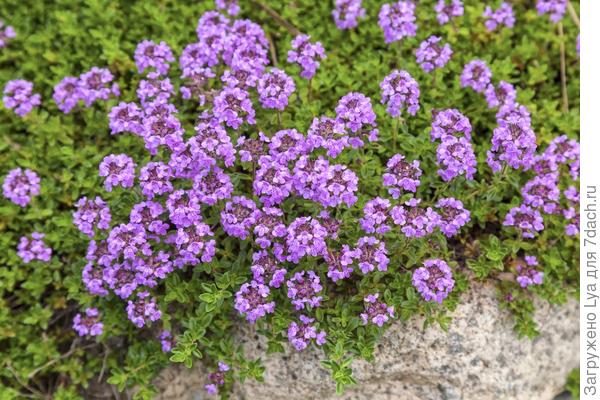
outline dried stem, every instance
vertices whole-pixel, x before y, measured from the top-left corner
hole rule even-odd
[[[570,1],[567,1],[567,8],[571,18],[578,28],[580,28],[580,21],[576,11]]]
[[[267,34],[267,39],[268,39],[271,56],[273,63],[274,67],[278,65],[278,62],[276,50],[273,39],[272,38],[270,34]]]
[[[563,27],[562,22],[559,22],[558,27],[559,36],[560,42],[559,44],[560,48],[560,70],[561,80],[562,102],[562,109],[565,113],[569,111],[569,103],[567,89],[566,66],[565,50],[564,37]]]
[[[285,19],[278,13],[267,5],[257,0],[250,0],[255,4],[269,14],[278,24],[282,26],[294,35],[298,35],[302,33],[295,27],[295,26]]]

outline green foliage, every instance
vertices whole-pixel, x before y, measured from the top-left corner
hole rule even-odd
[[[565,389],[570,392],[574,400],[579,400],[580,396],[580,369],[576,368],[571,371],[568,377]]]
[[[373,359],[373,350],[384,329],[360,324],[363,295],[379,291],[403,321],[424,314],[425,324],[446,329],[463,292],[484,280],[496,282],[500,299],[513,298],[501,303],[514,314],[518,335],[535,337],[534,297],[560,304],[578,293],[578,240],[564,237],[564,222],[559,216],[545,217],[546,230],[534,241],[522,241],[514,230],[503,229],[501,223],[508,210],[520,202],[520,188],[533,174],[508,171],[493,176],[484,159],[495,123],[495,112],[488,109],[480,95],[460,88],[459,77],[464,64],[474,58],[484,59],[492,68],[494,82],[505,79],[518,89],[518,101],[530,110],[541,149],[560,133],[576,139],[579,134],[579,62],[575,49],[578,28],[567,18],[563,21],[566,35],[562,40],[547,16],[539,17],[529,1],[515,1],[516,27],[489,33],[483,26],[484,2],[466,1],[465,15],[457,20],[457,29],[436,23],[432,0],[417,2],[418,36],[386,46],[376,18],[382,0],[364,0],[368,17],[353,31],[338,31],[330,17],[332,2],[313,0],[284,1],[264,0],[264,4],[295,27],[322,42],[328,54],[312,82],[312,100],[308,102],[308,82],[298,78],[299,69],[284,62],[293,35],[258,2],[241,0],[242,16],[261,24],[272,41],[278,65],[296,78],[297,92],[282,115],[283,126],[305,132],[315,115],[331,114],[339,98],[350,91],[359,91],[372,98],[380,130],[380,141],[360,150],[345,151],[336,161],[348,165],[360,176],[359,201],[342,217],[344,242],[354,243],[360,232],[356,222],[366,200],[386,193],[379,181],[386,162],[396,151],[420,160],[424,175],[417,195],[428,205],[441,197],[457,197],[471,212],[472,220],[455,239],[446,239],[440,233],[426,239],[409,240],[395,233],[387,243],[391,261],[388,273],[374,272],[363,278],[329,285],[322,307],[311,312],[328,335],[322,365],[330,371],[338,392],[355,382],[350,365],[355,358]],[[106,114],[118,99],[63,116],[51,99],[53,86],[67,75],[77,76],[94,65],[110,67],[122,90],[121,100],[133,101],[138,80],[132,57],[136,44],[143,39],[165,40],[178,56],[185,45],[194,41],[197,19],[205,11],[213,8],[213,2],[160,1],[58,0],[53,2],[5,0],[0,5],[0,16],[15,28],[18,36],[0,51],[0,84],[19,78],[31,80],[43,98],[43,106],[22,119],[5,109],[0,109],[0,177],[16,166],[33,169],[42,177],[42,192],[24,209],[0,198],[0,399],[39,398],[75,399],[89,397],[95,382],[105,381],[121,390],[136,387],[136,399],[152,398],[151,379],[170,362],[191,366],[199,359],[211,366],[221,359],[234,366],[235,374],[225,382],[228,389],[234,380],[262,379],[261,360],[248,360],[230,334],[236,325],[245,324],[232,308],[232,296],[249,277],[250,244],[217,234],[219,251],[213,263],[172,273],[155,292],[163,317],[160,325],[177,333],[177,345],[169,355],[163,354],[156,339],[157,328],[139,330],[126,320],[124,303],[113,296],[100,299],[91,297],[80,284],[87,239],[72,225],[73,204],[82,196],[100,195],[110,202],[114,221],[123,221],[138,195],[132,191],[103,192],[98,174],[98,162],[109,153],[128,153],[141,164],[150,160],[140,140],[132,135],[110,136]],[[474,182],[459,178],[447,185],[436,175],[435,148],[429,139],[432,109],[457,108],[470,118],[479,166]],[[379,82],[395,68],[407,70],[421,85],[421,111],[414,117],[406,118],[395,141],[396,123],[380,104]],[[435,257],[446,259],[455,272],[456,288],[442,305],[425,303],[411,285],[411,272],[425,259]],[[421,41],[434,33],[450,43],[455,53],[448,65],[434,75],[425,74],[415,62],[413,51]],[[269,319],[257,322],[256,331],[267,339],[268,352],[284,352],[285,331],[295,315],[283,292],[276,294],[277,310]],[[19,237],[34,230],[42,231],[55,253],[50,264],[24,264],[15,253]],[[99,307],[106,332],[96,340],[77,338],[71,328],[73,316],[82,305]],[[525,254],[537,255],[545,274],[543,286],[523,291],[514,280],[514,262]],[[562,111],[559,45],[563,39],[566,47],[568,111]],[[275,116],[257,107],[257,127],[243,130],[273,132],[279,128]],[[190,133],[199,109],[178,104],[185,129]],[[291,216],[312,211],[310,203],[283,206]],[[316,269],[325,281],[323,264],[310,259],[293,270]],[[249,185],[242,169],[232,175],[237,185]],[[178,71],[172,71],[171,80],[178,81]],[[218,218],[217,210],[207,218]]]

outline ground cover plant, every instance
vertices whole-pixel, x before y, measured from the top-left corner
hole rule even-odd
[[[517,336],[535,338],[534,300],[561,304],[578,295],[579,65],[577,3],[555,0],[496,2],[450,1],[246,1],[160,2],[92,1],[22,2],[8,0],[0,4],[0,79],[4,88],[0,124],[0,173],[4,190],[0,203],[0,398],[89,398],[108,384],[139,399],[153,397],[152,378],[170,363],[204,363],[210,370],[206,392],[226,397],[234,382],[262,378],[261,360],[246,359],[233,335],[236,325],[249,324],[268,340],[268,352],[301,351],[311,345],[323,349],[323,362],[339,392],[352,383],[352,359],[371,359],[378,338],[389,324],[424,314],[429,329],[446,329],[463,292],[486,281],[496,285],[501,306],[513,312]]]

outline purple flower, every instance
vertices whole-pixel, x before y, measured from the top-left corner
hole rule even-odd
[[[168,73],[171,62],[175,61],[170,47],[163,41],[158,44],[149,40],[144,40],[138,44],[135,51],[134,58],[139,74],[143,73],[147,69],[155,69],[158,74],[165,75]]]
[[[103,334],[103,324],[99,318],[99,311],[95,308],[86,308],[84,317],[79,313],[76,314],[73,320],[73,329],[77,332],[79,336],[97,336]]]
[[[404,156],[400,154],[395,154],[387,163],[386,172],[382,175],[383,185],[388,188],[388,191],[394,199],[398,199],[403,191],[416,192],[417,188],[420,184],[420,177],[422,173],[421,169],[419,167],[419,161],[415,160],[409,163]]]
[[[244,120],[251,125],[255,125],[255,112],[253,108],[251,100],[247,91],[236,87],[234,88],[226,87],[216,95],[214,102],[214,107],[213,111],[215,116],[219,121],[236,130],[243,124]]]
[[[309,306],[318,308],[323,297],[319,295],[323,288],[320,283],[319,275],[318,277],[313,270],[297,272],[286,282],[287,288],[287,295],[291,300],[296,310],[301,310]]]
[[[269,287],[252,279],[249,283],[245,283],[241,286],[239,291],[235,295],[235,302],[234,307],[240,314],[245,315],[248,322],[253,323],[258,319],[265,316],[268,313],[274,313],[275,302],[269,300],[270,295],[270,291]]]
[[[134,224],[142,225],[147,231],[161,236],[166,234],[169,227],[168,223],[164,222],[159,218],[164,212],[163,206],[159,203],[151,201],[144,201],[133,206],[130,215],[130,222]]]
[[[461,0],[439,0],[434,8],[437,14],[437,19],[440,25],[444,25],[447,23],[452,21],[452,18],[458,17],[463,15],[464,11],[463,4]]]
[[[240,9],[239,5],[237,0],[215,0],[215,4],[217,9],[221,10],[225,10],[226,13],[232,16],[235,16],[239,13]]]
[[[202,220],[199,200],[196,194],[193,190],[176,190],[168,196],[166,203],[167,208],[169,212],[169,219],[176,227],[181,228],[187,227],[198,223]]]
[[[416,52],[416,60],[417,62],[425,72],[430,72],[437,68],[441,68],[445,66],[452,56],[453,52],[449,44],[447,43],[442,46],[440,42],[441,38],[437,36],[430,36],[420,44]]]
[[[309,153],[310,148],[307,144],[305,136],[295,129],[289,129],[276,132],[274,136],[269,139],[265,137],[263,141],[269,141],[269,153],[275,160],[283,165],[295,160],[300,156]]]
[[[265,143],[263,140],[251,138],[241,135],[243,136],[239,136],[237,141],[236,146],[241,162],[257,162],[261,156],[266,154],[265,147]],[[261,131],[259,133],[260,137],[264,136]]]
[[[424,208],[419,206],[421,200],[419,199],[412,198],[402,205],[393,207],[390,214],[395,224],[401,226],[401,230],[406,237],[423,237],[432,233],[435,228],[439,225],[440,217],[431,207]]]
[[[299,323],[292,321],[288,327],[287,334],[289,342],[299,351],[304,350],[313,339],[318,346],[323,345],[326,341],[326,331],[317,332],[317,327],[313,324],[315,320],[304,315],[299,315]]]
[[[309,129],[306,141],[311,151],[319,148],[327,149],[327,157],[335,158],[342,152],[344,148],[348,146],[348,138],[344,123],[335,119],[325,116],[315,117]]]
[[[364,146],[363,136],[367,138],[369,142],[377,141],[378,130],[376,127],[376,115],[373,111],[370,98],[360,93],[354,92],[350,92],[340,99],[335,110],[337,121],[341,122],[349,132],[348,142],[352,147],[357,148]]]
[[[212,238],[214,234],[206,223],[199,223],[185,228],[178,228],[175,238],[175,243],[180,253],[180,258],[174,261],[179,268],[186,264],[196,265],[201,262],[208,263],[212,261],[216,251],[216,241]],[[196,258],[200,255],[200,259]]]
[[[102,267],[106,267],[110,266],[114,259],[108,248],[108,242],[104,240],[99,241],[91,240],[88,245],[86,256],[86,260],[91,263],[95,263]]]
[[[161,348],[164,353],[166,353],[170,352],[177,342],[175,337],[173,337],[170,331],[165,330],[164,329],[158,337],[158,340],[159,338],[161,344]]]
[[[271,109],[284,110],[288,103],[289,96],[295,91],[295,85],[294,80],[283,71],[279,69],[273,68],[270,72],[263,75],[258,81],[257,89],[260,101],[262,106],[267,109]]]
[[[520,230],[521,234],[524,238],[534,238],[537,232],[542,231],[544,228],[543,219],[540,212],[529,206],[524,204],[520,206],[512,208],[506,216],[503,225],[506,226],[513,226]]]
[[[444,181],[449,181],[460,175],[465,175],[465,179],[472,180],[476,170],[476,158],[471,143],[467,138],[463,137],[458,138],[450,135],[445,135],[442,139],[436,150],[437,162],[441,168],[437,171]]]
[[[357,196],[355,194],[358,189],[358,178],[354,172],[344,165],[338,164],[329,166],[321,177],[313,199],[321,204],[325,207],[336,207],[344,203],[347,207],[351,207],[357,200]]]
[[[404,107],[410,115],[415,115],[420,108],[419,101],[420,92],[418,83],[412,77],[408,72],[395,70],[385,78],[380,84],[382,99],[382,104],[387,104],[387,112],[393,117],[400,117]]]
[[[132,260],[140,254],[148,256],[152,254],[152,251],[147,241],[147,233],[142,225],[131,223],[126,224],[121,224],[112,228],[107,239],[109,252],[115,259],[122,254],[125,259]]]
[[[73,221],[74,223],[80,231],[90,237],[93,237],[95,228],[103,230],[109,229],[110,226],[111,216],[110,210],[106,202],[99,196],[92,200],[84,196],[75,203],[77,209],[73,214]]]
[[[554,213],[557,209],[560,196],[560,190],[558,187],[557,175],[553,174],[548,174],[535,177],[524,185],[521,191],[523,198],[523,203],[535,208],[542,209],[545,213],[550,214]]]
[[[79,84],[79,78],[68,76],[61,80],[58,84],[54,86],[53,98],[59,110],[66,114],[70,113],[71,111],[77,104],[80,99],[78,90]]]
[[[221,212],[221,225],[226,233],[231,236],[236,237],[244,241],[256,223],[260,213],[255,204],[254,201],[243,196],[234,196],[231,201],[227,202],[224,209]]]
[[[342,223],[343,222],[339,219],[332,217],[328,211],[322,210],[319,214],[317,218],[319,222],[327,232],[328,239],[334,240],[338,240],[338,233]]]
[[[335,0],[335,8],[332,12],[333,19],[337,27],[342,30],[355,28],[358,24],[358,20],[364,18],[366,14],[366,10],[362,6],[362,0]]]
[[[165,279],[169,273],[173,272],[173,262],[170,260],[171,256],[168,252],[160,251],[159,252],[151,256],[140,258],[136,258],[134,261],[134,267],[137,273],[137,278],[143,284],[150,287],[153,287],[157,285],[157,279],[160,280]]]
[[[437,139],[441,139],[445,136],[449,135],[458,137],[463,136],[470,140],[472,128],[469,119],[456,109],[447,109],[445,110],[436,110],[432,111],[433,118],[431,136],[432,141]]]
[[[91,262],[88,262],[82,271],[82,280],[87,289],[90,294],[100,296],[105,296],[108,294],[108,290],[106,288],[106,283],[103,278],[104,274],[105,267],[95,265]],[[90,243],[94,242],[95,241],[91,241]]]
[[[13,109],[18,116],[22,117],[28,114],[34,108],[41,104],[41,98],[40,94],[33,94],[33,83],[25,80],[17,79],[19,80],[12,80],[7,83],[4,89],[3,104],[8,109]]]
[[[546,14],[550,14],[550,18],[553,23],[558,23],[563,17],[566,11],[567,7],[567,0],[537,0],[536,5],[537,10],[539,15]]]
[[[439,211],[439,227],[443,234],[448,237],[452,237],[456,235],[460,229],[470,221],[470,211],[465,209],[462,202],[453,198],[442,198],[437,202],[436,207]]]
[[[580,155],[580,145],[576,140],[570,139],[565,135],[562,135],[552,140],[545,152],[548,155],[554,156],[556,162],[560,164],[566,163],[569,161],[578,160]]]
[[[258,282],[274,288],[279,288],[285,279],[286,270],[277,260],[272,254],[265,250],[261,250],[254,253],[252,257],[252,261],[251,270],[253,274],[253,279]]]
[[[253,185],[253,190],[263,204],[269,207],[279,204],[285,200],[291,193],[292,187],[291,174],[287,166],[283,165],[269,156],[262,156],[259,161],[260,166],[256,173]]]
[[[136,103],[130,103],[120,102],[119,105],[113,107],[109,114],[109,126],[111,129],[111,134],[115,134],[123,132],[131,132],[137,135],[142,136],[144,133],[144,128],[143,121],[145,116]]]
[[[210,166],[210,167],[202,169],[198,175],[194,177],[194,189],[200,201],[208,205],[215,205],[218,201],[230,198],[233,191],[233,185],[229,176],[221,169],[215,165]]]
[[[568,236],[574,236],[579,234],[580,218],[580,214],[576,211],[574,207],[570,207],[563,210],[563,215],[565,219],[568,223],[565,228],[565,234]]]
[[[525,260],[526,266],[519,264],[515,267],[518,275],[516,279],[522,288],[525,288],[532,285],[540,285],[543,283],[543,279],[544,273],[537,270],[533,268],[529,268],[539,265],[538,264],[537,258],[533,256],[525,256]]]
[[[183,144],[183,137],[184,131],[178,118],[174,114],[178,112],[173,105],[165,103],[153,103],[146,106],[144,110],[143,127],[143,136],[145,144],[151,155],[156,155],[159,147],[165,146],[174,151]]]
[[[139,286],[146,283],[145,280],[141,279],[138,275],[136,268],[130,260],[127,260],[121,263],[114,264],[103,270],[103,279],[114,293],[122,299],[128,299]]]
[[[309,35],[300,34],[293,39],[291,43],[292,49],[288,51],[288,56],[287,61],[290,63],[297,63],[302,69],[300,76],[309,80],[314,76],[320,64],[319,59],[325,59],[326,57],[325,51],[320,42],[311,43]]]
[[[6,46],[10,39],[16,38],[16,34],[13,27],[9,25],[5,25],[4,21],[0,20],[0,48],[2,48],[6,47]]]
[[[321,192],[325,175],[330,166],[328,160],[320,156],[316,159],[313,159],[308,156],[301,156],[294,166],[293,171],[293,187],[296,194],[298,196],[315,201],[319,201],[319,195]]]
[[[254,229],[255,238],[254,240],[257,245],[264,249],[269,247],[274,241],[287,235],[287,228],[283,222],[283,212],[281,209],[272,207],[263,207],[257,219]]]
[[[36,173],[28,169],[15,168],[9,171],[3,182],[3,195],[12,202],[24,208],[31,201],[32,197],[39,195],[40,191],[40,179]]]
[[[379,293],[367,295],[364,299],[364,312],[360,314],[362,322],[365,325],[370,322],[375,325],[382,327],[389,319],[394,317],[394,307],[388,305],[380,300],[379,299]]]
[[[181,77],[184,81],[180,87],[180,91],[183,99],[188,100],[193,96],[198,99],[199,106],[203,106],[206,102],[206,95],[209,91],[207,87],[210,79],[215,78],[215,73],[208,67],[195,66],[191,67],[183,67],[183,73]]]
[[[353,260],[351,256],[349,247],[345,244],[341,252],[328,249],[324,256],[326,262],[328,267],[327,275],[333,282],[337,282],[339,280],[349,278],[353,270],[352,263],[353,265]]]
[[[475,59],[465,65],[461,77],[461,87],[471,87],[475,91],[479,93],[484,92],[491,80],[492,74],[488,66],[484,61]]]
[[[45,244],[43,240],[46,234],[34,232],[30,235],[21,237],[17,249],[17,254],[23,261],[26,264],[34,260],[39,260],[45,262],[49,262],[52,254],[52,249]]]
[[[389,259],[387,256],[387,250],[384,242],[372,236],[365,236],[358,239],[356,247],[351,250],[346,247],[343,252],[344,253],[343,257],[351,257],[357,262],[360,269],[363,274],[366,274],[376,269],[379,271],[387,271],[387,267],[389,263]]]
[[[494,31],[497,27],[501,25],[505,25],[506,27],[511,28],[514,26],[515,20],[512,5],[506,2],[502,2],[496,10],[492,10],[491,6],[486,6],[483,15],[486,19],[485,24],[486,28],[490,31]]]
[[[162,162],[150,162],[141,168],[139,177],[140,185],[143,194],[150,200],[157,196],[159,196],[163,194],[172,192],[173,188],[171,181],[172,177],[172,171],[169,165]]]
[[[306,255],[316,257],[324,254],[326,250],[326,244],[325,239],[327,236],[327,232],[324,227],[320,224],[318,220],[310,217],[298,217],[288,226],[287,231],[286,243],[289,254],[287,258],[289,262],[297,263]]]
[[[77,97],[85,102],[86,107],[90,107],[96,100],[108,100],[110,95],[119,96],[120,92],[117,84],[115,83],[109,87],[110,84],[113,80],[113,76],[109,70],[104,68],[92,67],[89,71],[82,74],[78,80]]]
[[[424,266],[417,269],[413,272],[412,280],[412,284],[426,301],[435,301],[441,304],[443,300],[447,297],[454,287],[455,282],[452,276],[452,271],[445,261],[438,259],[430,259],[423,262]]]
[[[384,234],[392,228],[387,224],[389,220],[389,211],[391,204],[389,200],[384,198],[376,197],[366,203],[363,209],[363,217],[359,221],[362,229],[367,233],[371,233]]]
[[[205,389],[208,394],[216,395],[218,392],[218,386],[221,386],[225,384],[225,373],[230,369],[229,365],[223,362],[219,361],[218,364],[218,371],[208,374],[208,381],[212,383],[210,383],[205,385]]]
[[[146,291],[137,293],[137,299],[134,301],[129,300],[127,307],[127,316],[130,321],[139,328],[141,328],[148,324],[161,318],[161,312],[158,308],[155,299]]]
[[[383,30],[385,41],[386,44],[401,40],[406,37],[414,37],[416,34],[417,26],[415,23],[416,19],[414,14],[416,6],[412,1],[400,1],[390,4],[383,4],[381,7],[378,18],[379,27]]]
[[[103,159],[99,166],[99,177],[106,177],[104,185],[106,191],[111,192],[113,187],[118,186],[125,188],[129,188],[133,187],[135,176],[135,171],[136,165],[131,157],[130,157],[125,154],[111,154],[103,158]]]
[[[500,81],[497,87],[490,83],[487,87],[485,91],[486,100],[489,108],[494,108],[501,107],[512,108],[516,107],[516,99],[517,93],[513,85],[509,83],[504,81]]]
[[[143,107],[154,103],[157,104],[167,103],[171,97],[175,92],[169,78],[160,79],[161,75],[156,72],[151,72],[146,79],[142,79],[139,83],[136,92],[138,98]]]
[[[225,166],[230,167],[234,165],[236,152],[230,138],[224,128],[219,123],[199,123],[195,128],[196,132],[196,136],[191,138],[189,142],[190,149],[193,154],[203,153],[208,157],[218,160],[222,160]]]

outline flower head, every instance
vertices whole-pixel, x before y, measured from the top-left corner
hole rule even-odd
[[[454,287],[455,282],[452,276],[452,271],[445,261],[438,259],[430,259],[423,262],[424,266],[417,269],[413,272],[412,281],[413,285],[426,301],[434,301],[441,303],[447,297]]]
[[[40,179],[34,171],[27,169],[16,168],[9,171],[3,182],[3,195],[8,199],[21,207],[25,207],[31,201],[32,197],[39,195],[40,191]]]
[[[41,95],[33,93],[33,83],[25,80],[11,80],[6,85],[3,93],[4,95],[2,100],[6,109],[13,109],[18,116],[22,117],[26,115],[34,109],[41,104]]]

